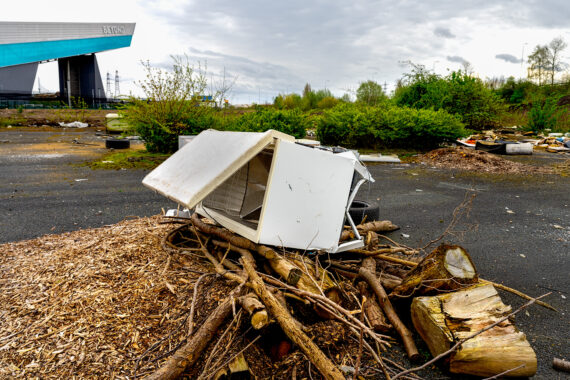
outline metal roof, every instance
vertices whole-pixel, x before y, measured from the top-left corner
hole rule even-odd
[[[24,22],[0,22],[0,67],[16,65],[60,58],[93,53],[130,46],[136,23],[66,23],[44,22],[40,23]]]

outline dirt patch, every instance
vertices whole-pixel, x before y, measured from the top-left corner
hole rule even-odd
[[[91,126],[104,128],[106,121],[105,114],[116,112],[116,110],[64,109],[26,109],[22,110],[12,109],[0,109],[0,119],[4,119],[6,123],[15,126],[52,126],[59,127],[59,123],[63,122],[67,123],[77,121],[86,122]],[[12,124],[8,122],[12,120]]]
[[[475,150],[461,147],[456,148],[443,148],[434,150],[418,156],[415,160],[417,162],[441,168],[456,169],[473,172],[478,172],[504,174],[550,174],[554,172],[552,168],[535,166],[511,161],[500,156],[482,151]]]

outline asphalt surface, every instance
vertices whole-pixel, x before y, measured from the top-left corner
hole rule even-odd
[[[553,370],[550,365],[554,357],[570,359],[570,320],[568,302],[570,295],[570,178],[552,175],[544,176],[481,175],[431,168],[419,165],[383,164],[369,167],[377,182],[362,189],[358,198],[377,201],[382,219],[388,219],[401,226],[400,230],[389,235],[394,239],[414,247],[422,246],[439,237],[451,222],[454,209],[465,199],[475,195],[468,215],[442,240],[465,247],[474,260],[481,277],[512,287],[533,296],[553,292],[546,300],[558,309],[557,313],[534,305],[516,316],[516,326],[526,334],[537,355],[539,368],[535,379],[570,379],[567,374]],[[104,151],[101,137],[95,136],[95,130],[80,131],[37,132],[0,129],[0,243],[33,238],[47,234],[111,224],[130,216],[147,216],[160,213],[161,209],[173,207],[172,203],[142,186],[140,182],[147,172],[142,170],[93,170],[76,164],[101,155]],[[501,291],[504,302],[516,308],[524,303],[522,299]],[[540,156],[541,164],[548,164],[551,158]],[[44,143],[58,147],[51,151]]]

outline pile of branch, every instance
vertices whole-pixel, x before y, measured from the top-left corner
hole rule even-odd
[[[278,249],[254,243],[193,214],[190,224],[184,224],[168,234],[163,242],[163,247],[173,254],[188,254],[207,259],[218,276],[222,277],[234,287],[194,333],[192,321],[197,294],[195,289],[190,316],[190,329],[187,340],[150,375],[147,379],[174,379],[186,373],[198,378],[223,378],[236,371],[259,377],[264,377],[249,367],[246,359],[248,351],[269,352],[274,361],[301,355],[309,362],[309,377],[312,365],[325,379],[356,378],[360,375],[381,375],[388,379],[418,377],[412,372],[424,368],[407,369],[394,360],[388,359],[386,353],[398,341],[404,349],[410,362],[418,362],[421,358],[409,328],[401,319],[402,309],[414,299],[451,292],[470,292],[473,286],[486,281],[480,279],[469,255],[462,247],[443,244],[428,254],[420,255],[420,251],[399,244],[380,234],[398,228],[388,221],[366,223],[357,227],[365,239],[366,248],[333,255],[322,252],[303,252]],[[337,355],[331,355],[331,347],[321,343],[314,329],[321,321],[332,321],[336,331],[346,331],[352,342],[354,360],[349,362]],[[444,350],[438,352],[438,360],[460,349],[452,336]],[[243,338],[252,331],[259,332],[236,352],[235,343],[238,335]],[[298,367],[293,365],[289,377],[296,378]],[[244,325],[244,319],[250,327],[241,333],[237,325]],[[341,235],[341,240],[352,238],[348,230]],[[491,322],[483,327],[493,329],[498,323]],[[507,309],[500,317],[513,315]]]

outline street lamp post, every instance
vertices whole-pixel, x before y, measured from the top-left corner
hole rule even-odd
[[[522,46],[521,61],[521,81],[524,75],[523,67],[524,61],[524,47],[529,43],[525,42]]]

